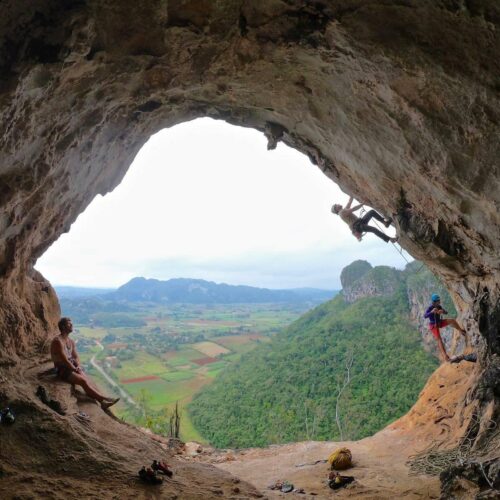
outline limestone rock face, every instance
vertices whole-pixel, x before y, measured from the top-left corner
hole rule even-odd
[[[307,154],[316,166],[349,193],[395,220],[402,246],[444,280],[471,335],[478,342],[482,374],[474,400],[480,415],[492,403],[498,408],[500,353],[500,263],[500,4],[495,0],[405,0],[400,2],[349,0],[253,0],[185,0],[101,1],[20,0],[3,5],[0,26],[0,352],[3,362],[40,352],[55,325],[59,307],[53,290],[33,268],[35,261],[71,224],[97,194],[107,193],[119,183],[136,153],[153,132],[202,115],[261,130],[273,148],[279,140]]]
[[[343,288],[343,294],[346,302],[351,303],[365,297],[370,297],[391,295],[395,293],[403,281],[401,272],[393,268],[386,266],[378,266],[365,273],[359,278]]]
[[[344,292],[354,284],[357,280],[361,278],[369,272],[372,268],[371,264],[364,260],[357,260],[342,269],[340,277],[342,288]]]

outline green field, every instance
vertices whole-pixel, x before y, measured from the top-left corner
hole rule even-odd
[[[134,353],[134,358],[130,360],[121,361],[121,368],[113,368],[113,373],[121,380],[151,375],[160,375],[169,371],[169,367],[165,364],[167,363],[160,358],[139,350]]]
[[[97,327],[87,324],[76,324],[75,337],[82,361],[103,391],[110,392],[109,384],[89,363],[93,356],[100,365],[140,406],[140,410],[120,402],[115,411],[119,416],[132,423],[153,428],[157,432],[161,432],[168,419],[165,415],[178,402],[182,411],[181,438],[186,441],[193,440],[204,441],[193,425],[186,407],[194,395],[204,386],[212,383],[219,373],[263,342],[269,342],[272,335],[300,316],[304,311],[305,305],[269,304],[239,304],[235,305],[180,305],[165,307],[144,305],[129,314],[135,322],[143,322],[142,326]],[[104,321],[112,324],[114,318],[111,313]],[[124,322],[124,314],[119,314],[120,323]],[[153,379],[132,381],[146,376]],[[106,313],[99,313],[102,318]]]

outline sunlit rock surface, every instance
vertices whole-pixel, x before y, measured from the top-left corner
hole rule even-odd
[[[476,440],[478,447],[498,416],[500,356],[499,256],[500,242],[500,35],[500,4],[495,0],[412,0],[264,1],[156,0],[108,2],[96,1],[19,0],[2,5],[0,20],[0,340],[2,363],[42,353],[57,319],[58,303],[52,288],[33,268],[34,262],[71,224],[97,194],[108,192],[119,183],[135,155],[152,132],[202,115],[263,130],[273,148],[279,140],[302,151],[347,192],[395,220],[402,246],[445,280],[480,355],[476,387],[467,395],[481,421]]]

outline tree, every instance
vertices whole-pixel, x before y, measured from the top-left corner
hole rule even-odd
[[[354,358],[352,352],[349,352],[347,355],[345,365],[345,372],[344,381],[342,387],[339,386],[338,394],[336,401],[335,418],[339,431],[340,436],[340,440],[343,440],[343,436],[341,424],[340,419],[340,413],[339,409],[340,399],[344,391],[349,384],[351,379],[351,369],[353,362]]]

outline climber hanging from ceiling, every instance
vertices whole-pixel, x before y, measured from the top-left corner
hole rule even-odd
[[[399,239],[396,237],[390,237],[377,228],[369,225],[369,223],[372,218],[384,224],[385,227],[389,227],[393,223],[391,219],[385,218],[374,210],[370,210],[360,217],[357,216],[353,213],[362,208],[363,204],[352,206],[353,198],[351,195],[347,204],[344,208],[339,204],[334,204],[331,209],[332,213],[338,214],[345,223],[349,226],[354,236],[361,242],[364,232],[371,232],[387,243],[390,242],[394,243]]]

